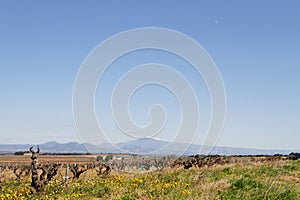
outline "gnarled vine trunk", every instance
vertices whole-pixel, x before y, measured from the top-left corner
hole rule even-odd
[[[31,158],[32,162],[31,162],[32,180],[30,190],[32,194],[34,194],[40,191],[42,187],[42,185],[40,181],[39,182],[38,167],[39,163],[38,162],[38,157],[40,150],[38,145],[36,153],[33,149],[33,147],[30,148],[30,151],[32,154]]]

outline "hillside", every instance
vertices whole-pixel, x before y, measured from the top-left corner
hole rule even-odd
[[[182,150],[187,146],[190,146],[186,150],[184,155],[194,155],[199,154],[199,150],[201,149],[201,145],[191,144],[193,145],[188,145],[184,143],[173,143],[166,150],[165,147],[171,144],[169,141],[153,139],[151,138],[143,138],[135,140],[114,144],[104,143],[99,145],[95,145],[90,143],[86,143],[82,144],[77,142],[59,143],[55,141],[44,143],[39,145],[41,149],[42,153],[107,153],[122,153],[145,154],[153,154],[174,155],[178,155],[182,154]],[[282,154],[286,155],[292,152],[297,152],[297,150],[284,150],[276,149],[272,150],[258,149],[243,148],[229,147],[225,147],[215,146],[212,150],[210,154],[215,155],[267,155]],[[37,146],[30,144],[0,144],[0,153],[13,153],[19,151],[28,151],[30,146]],[[157,150],[161,150],[158,153]]]

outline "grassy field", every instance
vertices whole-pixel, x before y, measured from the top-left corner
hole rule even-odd
[[[2,183],[0,194],[0,199],[117,199],[122,200],[145,199],[251,199],[255,200],[264,199],[300,199],[300,161],[286,161],[280,161],[261,163],[245,163],[241,164],[207,167],[196,169],[182,170],[184,169],[167,169],[155,172],[139,174],[130,174],[113,171],[111,175],[99,177],[94,175],[93,171],[84,174],[80,179],[72,180],[67,185],[61,180],[53,180],[50,184],[45,187],[43,192],[38,195],[30,195],[30,181],[15,182],[8,182]]]

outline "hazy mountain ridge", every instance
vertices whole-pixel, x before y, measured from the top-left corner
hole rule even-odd
[[[55,141],[47,142],[39,145],[42,153],[136,153],[138,154],[151,153],[161,149],[160,154],[182,154],[179,150],[188,145],[187,144],[181,143],[172,143],[168,141],[160,140],[149,138],[142,138],[136,140],[120,143],[114,145],[109,143],[104,143],[100,145],[96,145],[89,143],[82,144],[77,142],[59,143]],[[263,155],[284,154],[288,154],[292,152],[298,152],[291,150],[276,150],[254,149],[248,148],[226,147],[215,146],[212,150],[210,154],[227,155]],[[13,153],[19,151],[28,151],[30,146],[35,146],[37,145],[25,144],[0,144],[0,153]],[[198,153],[202,145],[191,144],[187,149],[184,155],[194,155]],[[172,144],[170,148],[164,151],[164,147],[171,144]]]

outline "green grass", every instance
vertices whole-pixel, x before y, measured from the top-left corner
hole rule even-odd
[[[3,183],[0,192],[0,199],[111,199],[120,200],[155,199],[239,199],[251,199],[255,200],[280,199],[300,199],[300,186],[299,182],[300,172],[300,161],[281,161],[272,163],[256,165],[250,163],[246,164],[231,165],[197,169],[185,170],[167,170],[160,172],[156,172],[145,174],[127,174],[111,175],[103,177],[92,176],[77,180],[71,180],[67,186],[60,180],[55,180],[45,187],[43,192],[38,195],[31,195],[29,191],[30,186],[30,182],[9,182]]]

